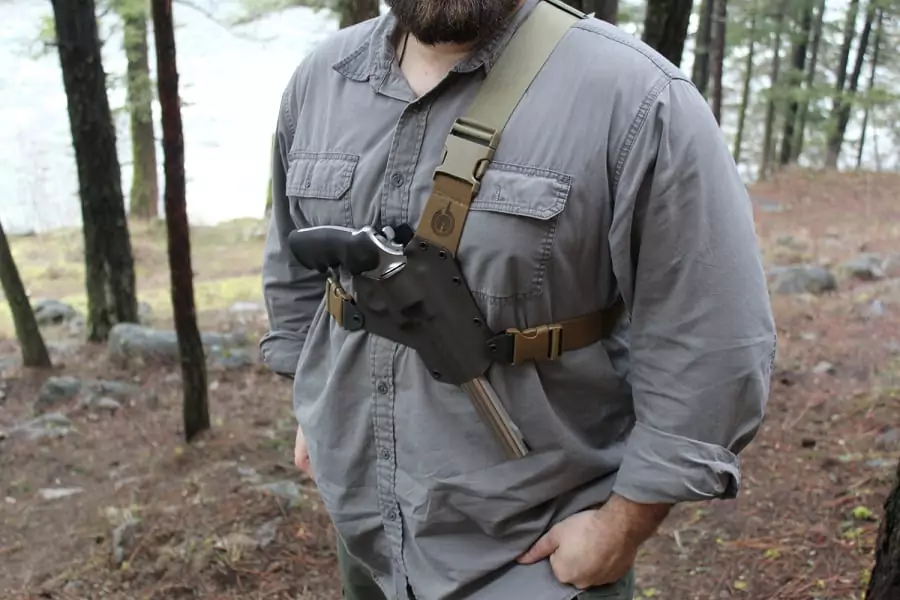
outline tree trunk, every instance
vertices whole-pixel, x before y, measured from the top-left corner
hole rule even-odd
[[[820,46],[823,33],[824,21],[824,16],[826,8],[826,0],[820,0],[817,8],[816,21],[813,27],[813,36],[811,44],[809,65],[807,71],[805,85],[806,93],[799,107],[798,123],[794,131],[794,139],[792,143],[790,162],[798,163],[802,150],[807,118],[814,88]]]
[[[588,14],[593,13],[596,18],[613,24],[617,23],[619,0],[566,0],[566,3],[579,10]]]
[[[676,66],[680,66],[689,22],[692,12],[692,0],[648,0],[646,9],[643,36],[643,41],[655,49],[667,59]]]
[[[9,305],[21,351],[23,365],[27,367],[50,368],[52,364],[45,344],[24,286],[13,258],[6,235],[0,223],[0,284]]]
[[[788,84],[791,88],[790,103],[785,117],[779,163],[783,165],[790,164],[793,153],[794,131],[800,104],[800,96],[804,93],[803,84],[808,48],[812,26],[813,0],[804,0],[799,8],[800,14],[798,19],[800,26],[799,31],[795,33],[795,38],[792,45],[791,69],[788,75]],[[808,88],[805,93],[810,93]]]
[[[727,5],[726,0],[709,0],[714,6],[714,13],[710,26],[711,30],[709,60],[710,65],[711,91],[710,95],[712,110],[717,122],[721,122],[723,95],[723,71],[726,46],[727,16]]]
[[[706,96],[710,75],[710,54],[712,39],[712,33],[711,26],[713,15],[715,0],[702,0],[699,17],[699,23],[694,46],[694,62],[692,72],[692,81],[702,95]]]
[[[832,118],[833,128],[828,138],[826,158],[826,168],[836,169],[838,160],[855,97],[868,48],[869,40],[874,22],[878,0],[870,0],[867,6],[866,16],[862,33],[860,39],[853,71],[850,77],[849,86],[838,98]]]
[[[127,61],[127,96],[130,118],[133,163],[132,167],[133,177],[130,196],[130,215],[141,219],[152,219],[158,217],[158,206],[159,194],[155,135],[152,110],[152,83],[150,75],[149,62],[147,9],[144,0],[120,0],[117,10],[123,22],[124,34],[124,45]]]
[[[114,322],[136,322],[138,318],[133,260],[121,186],[120,167],[117,154],[115,129],[108,100],[93,0],[70,1],[52,0],[58,48],[78,175],[84,235],[88,308],[88,340],[105,341]]]
[[[340,28],[348,27],[379,16],[380,12],[379,0],[339,0],[340,23],[339,24]]]
[[[183,131],[179,94],[177,64],[171,0],[153,0],[152,9],[156,47],[158,98],[161,106],[165,185],[164,200],[168,239],[168,252],[171,283],[171,296],[181,364],[183,395],[183,417],[185,440],[190,441],[199,433],[209,428],[208,391],[205,355],[196,320],[194,297],[189,224],[186,209],[186,182],[185,177]]]
[[[757,30],[759,0],[755,0],[751,6],[750,41],[747,55],[745,63],[745,70],[742,96],[737,127],[734,144],[733,156],[736,163],[740,163],[742,143],[749,101],[750,90],[752,81]]]
[[[828,135],[828,145],[829,149],[824,166],[829,167],[832,157],[830,153],[831,141],[838,126],[837,122],[843,101],[843,96],[846,83],[847,71],[852,43],[855,36],[855,29],[859,6],[859,0],[850,0],[845,23],[842,44],[839,57],[839,66],[836,72],[836,82],[832,102],[832,112],[830,125],[833,130]]]
[[[895,486],[889,495],[884,505],[884,516],[880,528],[876,546],[875,561],[865,596],[866,600],[894,600],[900,597],[900,464],[898,464]]]
[[[870,74],[867,89],[870,94],[875,85],[875,81],[878,64],[881,41],[883,36],[884,9],[879,7],[877,25],[870,68]],[[858,148],[857,165],[857,169],[862,169],[863,154],[871,108],[868,102],[865,109]]]
[[[759,175],[759,179],[766,179],[769,174],[773,144],[773,136],[776,113],[776,100],[777,88],[779,81],[780,59],[785,13],[785,6],[776,0],[776,32],[773,50],[773,56],[770,79],[770,87],[766,113],[762,156]]]

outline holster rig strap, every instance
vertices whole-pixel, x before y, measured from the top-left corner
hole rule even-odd
[[[435,170],[433,188],[415,233],[415,238],[442,248],[455,257],[472,200],[478,193],[482,179],[492,160],[502,132],[515,108],[556,46],[574,22],[586,15],[558,0],[542,0],[519,28],[486,78],[466,114],[456,119],[446,141],[442,162]],[[620,298],[612,307],[561,322],[520,330],[511,328],[488,340],[489,353],[500,364],[518,365],[533,360],[555,360],[564,352],[588,346],[609,335],[625,309]],[[353,330],[360,328],[359,315],[351,298],[329,279],[326,294],[328,311],[340,326]]]

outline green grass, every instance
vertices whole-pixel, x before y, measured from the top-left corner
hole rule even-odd
[[[191,237],[192,268],[195,274],[194,293],[198,313],[210,313],[222,310],[239,301],[261,302],[261,264],[264,240],[259,234],[265,224],[259,220],[247,219],[227,222],[216,226],[192,228]],[[56,299],[69,304],[84,314],[87,307],[84,282],[83,238],[80,229],[65,229],[34,236],[12,237],[10,243],[19,272],[33,302],[39,299]],[[165,322],[171,319],[171,303],[166,232],[163,222],[147,223],[130,223],[139,301],[150,305],[156,322]],[[0,306],[0,336],[12,338],[15,334],[8,306],[4,301]]]

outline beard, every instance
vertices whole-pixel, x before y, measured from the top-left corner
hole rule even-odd
[[[463,43],[474,42],[485,39],[501,29],[507,22],[513,11],[519,5],[519,0],[385,0],[397,19],[399,25],[425,45],[433,45],[441,43]]]

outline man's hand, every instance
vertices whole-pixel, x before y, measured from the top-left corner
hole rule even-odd
[[[613,583],[625,576],[634,563],[638,549],[653,533],[668,513],[670,505],[647,505],[635,503],[614,494],[602,508],[577,513],[555,525],[517,560],[523,564],[531,564],[548,557],[553,571],[559,581],[581,589]]]
[[[310,478],[314,478],[312,468],[310,463],[307,444],[301,428],[298,424],[296,437],[295,441],[294,458],[295,465],[301,470],[307,474]]]

